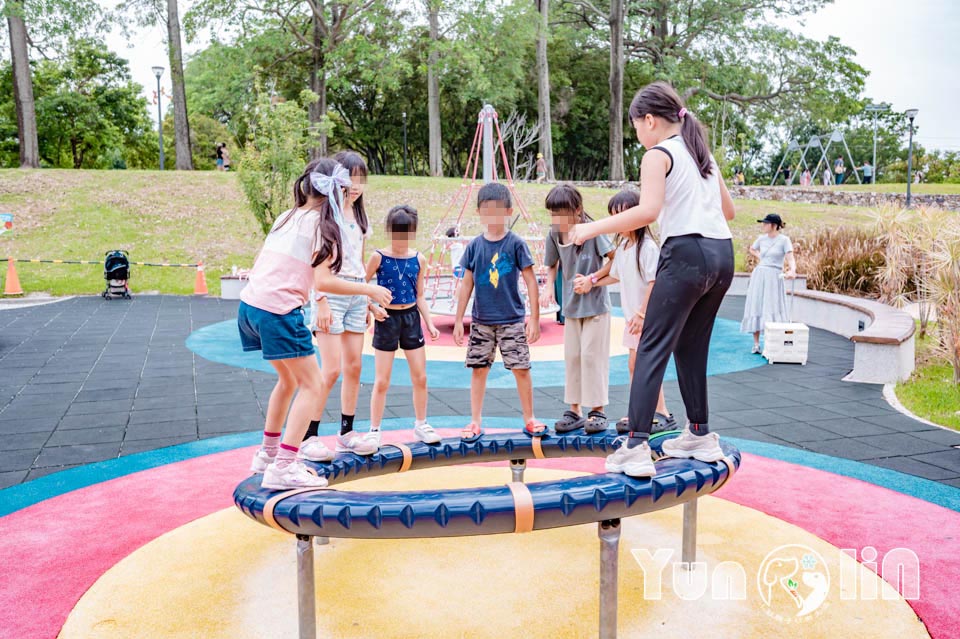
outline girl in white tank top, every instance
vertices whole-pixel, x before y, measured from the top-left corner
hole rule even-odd
[[[670,356],[674,356],[688,424],[679,437],[663,441],[662,451],[666,456],[692,458],[707,462],[720,462],[725,456],[716,433],[709,432],[706,378],[709,343],[716,314],[733,277],[733,248],[727,221],[734,218],[734,204],[707,145],[703,129],[670,85],[657,81],[638,92],[630,105],[630,116],[641,144],[648,150],[642,158],[640,203],[636,207],[599,221],[576,225],[569,238],[579,244],[600,234],[623,233],[658,221],[662,246],[656,281],[648,301],[647,313],[638,347],[630,396],[628,418],[630,433],[625,444],[606,459],[607,472],[622,472],[635,477],[653,477],[656,473],[648,442],[660,387]]]

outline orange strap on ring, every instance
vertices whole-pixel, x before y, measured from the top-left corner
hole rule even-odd
[[[302,493],[326,490],[329,488],[325,487],[323,488],[304,488],[291,490],[276,494],[266,501],[263,510],[263,515],[266,522],[269,526],[277,530],[285,533],[294,534],[282,527],[276,520],[274,516],[274,511],[277,504],[288,498]]]
[[[404,472],[410,469],[412,462],[412,451],[406,444],[400,443],[393,443],[388,445],[390,445],[400,450],[403,456],[402,462],[398,472]]]
[[[539,437],[533,437],[531,440],[531,445],[534,456],[534,458],[539,459],[545,459],[545,457],[542,446],[542,439]]]
[[[527,485],[522,482],[512,482],[506,485],[510,490],[513,497],[515,509],[515,533],[524,533],[532,531],[534,526],[534,516],[535,512],[532,496]]]

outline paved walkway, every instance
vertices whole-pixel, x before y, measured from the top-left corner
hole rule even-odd
[[[275,376],[226,366],[197,357],[183,345],[189,333],[203,326],[236,317],[236,302],[211,298],[141,296],[129,302],[79,296],[56,304],[0,310],[0,489],[70,467],[190,441],[262,428],[263,414]],[[840,382],[852,365],[853,349],[848,339],[812,329],[808,366],[773,365],[710,378],[711,426],[722,434],[786,446],[868,463],[960,487],[960,433],[930,427],[895,412],[882,398],[880,386]],[[469,398],[463,390],[431,390],[431,415],[469,414]],[[486,416],[519,416],[514,390],[490,390],[485,403]],[[536,407],[539,416],[559,416],[563,409],[561,387],[536,388]],[[398,388],[389,392],[387,418],[413,415],[409,388]],[[611,419],[625,413],[628,387],[611,387]],[[667,402],[682,421],[683,411],[675,381],[666,385]],[[742,297],[727,299],[720,315],[737,320],[742,312]],[[362,387],[357,419],[366,419],[370,388]],[[338,393],[335,389],[324,420],[338,419]]]

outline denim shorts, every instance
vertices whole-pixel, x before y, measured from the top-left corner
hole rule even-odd
[[[368,297],[364,295],[337,295],[331,294],[327,296],[332,315],[332,319],[329,334],[337,335],[347,332],[364,334],[367,329],[368,306],[369,302]],[[362,278],[343,276],[340,278],[352,282],[365,282]]]
[[[313,355],[315,351],[309,329],[305,326],[302,306],[282,315],[262,310],[242,302],[239,304],[238,325],[242,347],[245,352],[262,350],[264,360],[274,360],[298,358]]]

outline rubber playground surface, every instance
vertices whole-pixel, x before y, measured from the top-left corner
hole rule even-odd
[[[229,357],[230,343],[212,338],[235,314],[235,302],[145,296],[113,305],[81,297],[45,307],[0,311],[0,432],[11,441],[0,455],[0,537],[0,637],[288,637],[296,634],[296,569],[293,537],[254,523],[233,506],[232,491],[244,477],[257,440],[272,376]],[[877,387],[839,382],[852,360],[852,347],[834,336],[813,330],[807,367],[766,366],[742,355],[742,336],[718,323],[718,361],[711,360],[711,424],[743,453],[740,471],[715,494],[700,499],[696,571],[653,570],[647,558],[661,551],[679,561],[681,508],[624,519],[619,566],[619,636],[686,637],[709,630],[714,636],[887,637],[960,637],[960,488],[960,436],[915,422],[888,408]],[[492,637],[519,632],[532,637],[578,637],[596,634],[598,561],[596,526],[584,525],[538,532],[445,539],[375,540],[334,539],[317,549],[318,624],[323,637]],[[505,463],[492,463],[403,473],[351,482],[343,490],[427,490],[504,485],[511,478]],[[431,422],[446,438],[455,436],[465,413],[463,372],[444,343],[430,349]],[[571,457],[529,462],[526,481],[535,482],[602,472],[602,459]],[[793,552],[818,579],[796,585],[798,597],[765,581],[772,562]],[[484,426],[494,431],[518,428],[515,391],[506,387],[490,389]],[[384,441],[410,441],[409,387],[392,388]],[[545,377],[537,381],[537,411],[549,423],[562,409],[562,390]],[[554,330],[545,330],[533,370],[557,362]],[[627,388],[611,384],[611,418],[622,415]],[[745,578],[743,592],[725,587],[733,563]],[[673,381],[666,385],[668,402],[682,420],[682,407]],[[332,437],[338,400],[333,396],[323,433]],[[735,299],[722,309],[723,320],[735,322],[738,309]]]

